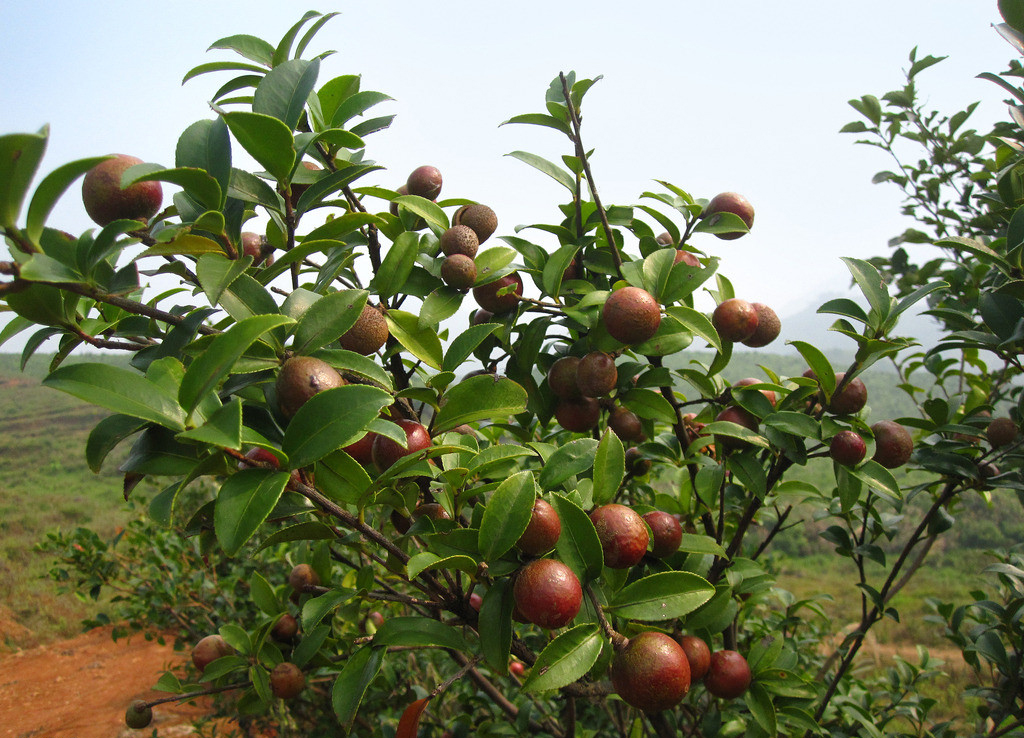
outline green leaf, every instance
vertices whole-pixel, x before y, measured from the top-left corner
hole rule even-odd
[[[684,533],[681,540],[679,550],[685,552],[711,555],[725,557],[726,553],[725,549],[712,538],[706,535],[692,534]]]
[[[310,465],[338,449],[353,442],[362,436],[365,428],[393,399],[389,393],[375,387],[364,385],[346,385],[317,393],[302,406],[288,424],[281,447],[288,456],[291,468],[295,469]]]
[[[458,570],[470,575],[475,575],[479,567],[479,562],[467,555],[458,554],[442,557],[430,552],[422,552],[411,557],[407,565],[407,573],[410,580],[417,578],[423,571],[446,570]]]
[[[249,35],[234,35],[217,40],[207,50],[220,49],[233,50],[241,56],[268,67],[270,66],[274,49],[269,43],[262,39]]]
[[[531,471],[522,471],[503,481],[494,492],[488,502],[481,520],[479,537],[481,554],[485,561],[493,561],[499,558],[512,548],[525,531],[530,521],[538,490],[535,478]]]
[[[336,340],[353,326],[360,316],[366,303],[368,293],[364,290],[342,290],[325,296],[314,302],[305,312],[295,328],[292,350],[295,354],[306,355]]]
[[[253,571],[249,580],[250,595],[253,602],[264,614],[271,616],[275,616],[283,612],[284,609],[270,584],[262,574],[257,571]]]
[[[591,468],[594,464],[595,458],[599,443],[593,439],[576,439],[561,446],[547,459],[538,478],[539,483],[542,489],[547,490],[553,489],[563,483],[571,477],[579,474]]]
[[[607,608],[620,617],[648,622],[658,622],[683,617],[709,601],[715,592],[715,587],[701,577],[688,572],[672,571],[653,574],[631,583],[617,593]]]
[[[506,418],[510,415],[518,414],[526,409],[528,398],[526,390],[519,384],[505,377],[496,377],[488,375],[480,375],[468,378],[449,388],[441,398],[439,411],[433,426],[435,434],[450,430],[460,425],[486,419],[494,420]]]
[[[691,332],[705,340],[712,347],[719,351],[723,350],[721,340],[711,321],[706,315],[686,306],[674,306],[666,309],[666,313],[677,320]]]
[[[744,696],[744,700],[753,717],[766,734],[772,738],[777,737],[777,719],[775,709],[768,691],[760,684],[754,682],[749,687],[747,692]]]
[[[332,219],[323,225],[315,229],[303,238],[303,245],[322,240],[334,240],[341,239],[362,227],[368,225],[382,226],[387,222],[375,215],[368,213],[354,212],[356,213],[348,213]]]
[[[241,450],[243,445],[242,436],[242,404],[240,398],[234,397],[231,401],[219,408],[211,414],[204,424],[192,430],[177,435],[178,440],[189,440],[212,445],[222,448]]]
[[[228,556],[234,556],[256,531],[275,507],[288,482],[288,473],[259,469],[245,469],[232,474],[222,486],[218,495],[214,510],[214,527],[218,542]]]
[[[586,675],[598,660],[604,645],[604,639],[599,626],[595,624],[580,624],[562,633],[549,643],[539,655],[523,685],[523,690],[527,692],[540,692],[558,689],[574,682]]]
[[[234,365],[256,340],[266,332],[279,326],[292,323],[291,319],[281,315],[257,315],[239,322],[207,344],[204,351],[191,363],[186,371],[179,390],[178,400],[190,420],[195,410],[207,395],[214,390],[229,373]]]
[[[808,364],[810,369],[814,372],[819,382],[827,395],[831,396],[835,389],[836,385],[835,373],[827,357],[814,345],[801,341],[791,341],[790,343],[798,350]]]
[[[557,512],[562,524],[562,530],[556,546],[558,557],[575,572],[581,582],[585,583],[600,576],[603,568],[603,550],[595,527],[589,517],[582,509],[565,497],[554,493],[550,499]]]
[[[350,656],[332,688],[332,705],[339,722],[348,729],[354,720],[360,704],[367,689],[376,678],[382,667],[387,649],[365,646]]]
[[[44,379],[42,384],[65,392],[93,404],[121,414],[143,419],[174,430],[180,431],[185,429],[185,414],[176,399],[155,383],[133,371],[107,364],[93,363],[83,363],[62,366]]]
[[[552,128],[561,132],[568,136],[572,135],[571,129],[568,123],[556,117],[544,114],[522,114],[509,119],[499,125],[514,124],[525,124],[541,126]]]
[[[484,449],[469,462],[467,470],[470,475],[483,475],[495,466],[502,465],[515,458],[535,455],[535,451],[525,446],[520,446],[509,443],[491,446]]]
[[[465,293],[450,287],[444,286],[434,290],[424,299],[419,316],[418,325],[421,329],[435,326],[444,320],[456,314],[462,303]]]
[[[334,540],[338,537],[334,530],[323,523],[315,521],[299,523],[277,531],[266,538],[259,547],[258,551],[266,549],[281,543],[300,541],[327,540]]]
[[[902,496],[898,482],[890,471],[873,460],[869,460],[857,468],[848,468],[847,472],[858,479],[866,485],[887,496],[894,500],[901,500]]]
[[[442,361],[442,347],[437,333],[431,328],[419,329],[417,316],[407,312],[393,309],[388,311],[385,315],[391,335],[409,352],[432,368],[440,370]]]
[[[137,182],[154,181],[166,182],[180,186],[203,207],[209,210],[219,210],[222,206],[223,192],[217,180],[201,169],[186,167],[166,169],[157,164],[143,163],[128,168],[122,175],[122,186],[126,187]]]
[[[383,93],[372,91],[359,91],[346,97],[338,106],[331,117],[331,127],[341,127],[353,118],[364,113],[372,107],[383,102],[393,100],[393,98]]]
[[[401,233],[388,250],[379,269],[371,282],[370,287],[382,300],[397,294],[404,286],[410,275],[420,250],[420,242],[419,235],[413,232],[406,231]]]
[[[513,632],[512,621],[512,614],[514,607],[513,590],[509,578],[497,579],[484,595],[478,619],[481,652],[488,664],[498,673],[503,673],[508,667],[511,641]]]
[[[477,347],[501,325],[494,323],[485,323],[479,325],[471,326],[457,336],[452,342],[444,356],[443,371],[453,372],[459,369]]]
[[[1006,23],[1019,32],[1024,33],[1024,3],[1020,0],[998,0],[998,7],[1000,14]]]
[[[867,261],[846,257],[842,257],[859,287],[871,306],[872,310],[878,317],[878,322],[872,326],[876,327],[888,317],[891,306],[891,302],[888,291],[883,278],[877,269]]]
[[[574,176],[565,170],[559,167],[555,164],[539,156],[523,151],[516,151],[506,154],[526,163],[551,177],[569,190],[570,193],[575,193],[576,180]]]
[[[287,182],[296,159],[296,155],[291,131],[286,124],[270,116],[242,111],[222,113],[224,119],[235,138],[244,149],[279,182]]]
[[[85,281],[80,273],[58,260],[41,253],[35,253],[20,267],[19,276],[23,279],[29,281],[51,282],[56,283],[75,283]]]
[[[806,414],[790,411],[780,411],[767,416],[762,421],[765,426],[775,428],[783,432],[808,438],[815,439],[821,439],[821,430],[820,423]]]
[[[256,88],[253,98],[253,112],[273,117],[285,123],[291,131],[295,130],[318,77],[320,63],[318,59],[308,60],[295,59],[281,63],[268,72]]]
[[[374,636],[373,643],[377,646],[396,646],[448,648],[463,652],[468,651],[469,646],[462,634],[454,627],[430,618],[409,616],[411,617],[392,617],[387,619]]]
[[[205,294],[211,305],[218,305],[225,290],[247,270],[247,263],[243,260],[231,260],[222,254],[210,254],[199,257],[197,264],[197,276]]]
[[[517,252],[510,248],[498,246],[480,251],[474,259],[478,274],[474,287],[494,281],[502,276],[500,272],[515,260]]]
[[[422,218],[434,229],[438,231],[445,231],[449,226],[449,221],[447,216],[441,208],[435,203],[422,197],[414,195],[401,195],[394,199],[395,203]]]
[[[31,241],[37,242],[42,234],[47,218],[58,200],[72,183],[95,166],[110,157],[103,156],[77,160],[61,166],[43,178],[34,193],[29,206],[26,224],[26,233]],[[2,196],[2,184],[0,184],[0,196]]]
[[[367,489],[371,486],[372,482],[365,468],[343,451],[337,451],[326,456],[317,463],[315,474],[318,488],[330,499],[347,504],[355,505],[359,503]]]
[[[611,501],[617,492],[625,475],[625,451],[622,443],[614,432],[607,430],[599,443],[595,456],[593,476],[593,500],[595,505],[600,505]]]
[[[49,135],[49,126],[44,126],[37,134],[11,134],[0,136],[0,226],[7,230],[15,230],[25,196],[45,152]]]
[[[227,191],[229,197],[248,203],[257,203],[272,211],[283,212],[284,208],[282,199],[277,195],[275,191],[266,181],[247,172],[237,169],[231,169],[230,185]]]
[[[136,417],[128,415],[114,414],[103,419],[93,427],[89,435],[86,446],[86,459],[91,470],[95,473],[100,473],[104,460],[117,445],[127,438],[135,434],[146,426],[146,422]]]
[[[622,400],[627,407],[639,416],[668,423],[674,423],[676,418],[675,411],[670,403],[658,392],[649,389],[635,388],[625,394]]]
[[[185,75],[182,80],[182,84],[198,76],[212,72],[223,71],[240,71],[255,72],[261,74],[265,73],[266,69],[262,67],[250,64],[239,62],[219,61],[221,62],[212,62],[199,65],[190,70]]]

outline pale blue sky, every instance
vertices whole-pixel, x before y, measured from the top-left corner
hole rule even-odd
[[[555,221],[560,186],[504,153],[522,148],[557,160],[568,142],[551,130],[497,125],[514,114],[542,111],[544,90],[557,71],[575,69],[580,76],[605,75],[586,100],[584,134],[603,201],[633,205],[655,179],[666,179],[702,198],[733,189],[748,196],[758,212],[752,235],[730,242],[699,236],[695,244],[723,257],[722,269],[744,297],[774,305],[780,314],[799,309],[824,292],[839,293],[849,281],[839,256],[874,256],[902,227],[896,190],[870,184],[870,176],[891,163],[837,130],[856,115],[845,101],[865,93],[881,93],[899,86],[910,48],[950,58],[921,77],[921,87],[933,104],[948,113],[974,100],[983,100],[976,126],[1005,114],[995,85],[973,78],[981,71],[1002,71],[1013,52],[989,25],[999,21],[995,0],[870,0],[854,3],[733,1],[727,2],[449,2],[434,1],[321,4],[316,10],[342,12],[321,31],[311,50],[338,49],[321,70],[321,82],[339,74],[362,73],[364,86],[396,98],[378,109],[399,114],[391,130],[369,137],[369,156],[390,167],[373,182],[395,187],[415,165],[434,163],[445,175],[444,195],[472,197],[496,208],[503,234],[516,224]],[[228,75],[211,75],[180,85],[186,69],[230,56],[205,50],[222,36],[248,32],[275,43],[307,7],[281,2],[89,3],[4,0],[0,19],[0,132],[29,131],[49,122],[53,135],[43,171],[75,158],[120,151],[170,165],[177,136],[192,122],[212,115],[205,101]],[[75,232],[90,227],[74,189],[60,206],[52,224]]]

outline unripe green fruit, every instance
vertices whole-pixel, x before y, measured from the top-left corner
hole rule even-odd
[[[631,638],[626,645],[616,652],[611,662],[610,677],[614,690],[627,704],[646,712],[655,712],[673,708],[681,702],[689,690],[691,680],[690,667],[685,653],[680,645],[667,634],[647,630]]]
[[[389,330],[387,321],[379,307],[366,304],[356,321],[339,339],[339,345],[344,349],[364,355],[369,355],[376,352],[385,345],[389,336]]]
[[[532,560],[519,571],[513,587],[513,596],[518,614],[526,621],[548,629],[559,628],[571,622],[579,612],[582,602],[582,587],[575,573],[566,565],[558,560],[546,558]]]
[[[654,336],[661,322],[660,306],[650,293],[638,287],[628,286],[612,292],[602,308],[602,319],[606,329],[611,336],[622,343],[629,345],[642,343]]]
[[[601,506],[593,510],[589,517],[595,526],[604,554],[604,562],[607,567],[617,569],[628,568],[640,562],[647,551],[649,540],[648,529],[639,515],[630,508],[620,504],[613,503]]]
[[[319,392],[345,385],[345,381],[333,367],[322,360],[309,356],[299,356],[288,359],[283,365],[276,380],[276,387],[278,402],[282,414],[290,418],[312,397]]]
[[[83,204],[90,218],[100,226],[104,226],[116,220],[125,219],[147,221],[158,212],[162,204],[163,196],[161,184],[157,181],[138,182],[121,190],[121,179],[124,172],[131,167],[143,163],[141,159],[126,155],[117,155],[94,166],[84,177],[82,187]]]
[[[283,661],[272,670],[269,677],[271,690],[276,697],[284,699],[290,699],[295,697],[304,689],[306,681],[305,676],[301,669],[293,663]]]
[[[135,700],[128,707],[125,714],[125,723],[130,728],[138,730],[148,727],[152,721],[153,716],[152,709],[143,700]]]
[[[472,258],[462,254],[454,254],[444,258],[441,265],[440,274],[443,281],[453,288],[462,290],[472,287],[477,277],[477,267]]]

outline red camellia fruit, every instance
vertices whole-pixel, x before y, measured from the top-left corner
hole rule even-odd
[[[781,321],[773,309],[761,303],[751,303],[758,317],[758,327],[751,336],[742,341],[745,346],[758,348],[763,347],[773,342],[779,335],[781,331]]]
[[[305,687],[306,682],[304,672],[296,665],[289,662],[282,662],[272,670],[269,677],[271,690],[276,697],[284,699],[291,699],[298,695]]]
[[[669,513],[662,511],[652,511],[644,514],[642,518],[651,529],[652,539],[652,557],[663,558],[670,555],[679,549],[682,538],[682,528],[677,518]]]
[[[614,502],[594,509],[589,515],[597,530],[604,554],[605,565],[611,568],[628,568],[640,562],[647,550],[649,539],[648,530],[641,517],[629,507]]]
[[[522,677],[525,672],[525,665],[521,661],[515,660],[511,660],[509,667],[509,671],[511,675],[518,677]]]
[[[436,167],[425,165],[413,170],[407,179],[406,186],[408,194],[422,197],[428,200],[435,200],[440,194],[442,187],[442,175]]]
[[[381,472],[388,469],[404,456],[419,452],[431,446],[431,438],[425,426],[412,420],[403,419],[393,421],[405,431],[408,446],[404,448],[395,441],[385,436],[378,434],[373,441],[371,452],[372,458],[374,463]]]
[[[913,440],[908,430],[897,422],[889,420],[882,420],[870,427],[875,439],[876,449],[872,459],[888,469],[894,469],[902,466],[908,462],[913,452]]]
[[[147,220],[158,212],[162,204],[163,196],[161,184],[157,181],[138,182],[124,189],[121,188],[122,174],[131,167],[143,163],[141,159],[126,155],[117,155],[94,166],[84,177],[82,187],[82,200],[87,213],[97,225],[104,226],[116,220]]]
[[[519,297],[523,292],[523,282],[518,273],[514,272],[489,283],[473,288],[473,296],[477,303],[485,310],[495,315],[503,314],[514,310],[519,303]],[[513,285],[512,291],[498,296],[498,292]]]
[[[374,440],[378,435],[373,432],[367,432],[363,437],[351,444],[342,448],[351,457],[364,466],[372,463],[372,448]]]
[[[233,649],[227,643],[222,636],[214,634],[206,636],[196,643],[191,653],[191,658],[195,667],[201,674],[207,666],[218,659],[233,653]]]
[[[532,560],[519,571],[513,589],[513,596],[518,613],[526,621],[547,629],[559,628],[571,622],[579,612],[582,602],[582,587],[575,573],[566,565],[558,560],[546,558]]]
[[[539,556],[553,549],[561,535],[561,522],[557,512],[547,501],[538,498],[535,502],[529,523],[526,529],[516,543],[516,547],[526,555]]]
[[[709,670],[711,659],[711,652],[706,642],[701,638],[691,635],[682,635],[678,640],[686,655],[690,666],[691,678],[693,682],[703,679]]]
[[[560,425],[567,430],[579,433],[588,431],[596,426],[600,417],[600,406],[597,400],[585,397],[572,400],[564,399],[557,404],[555,411],[555,418]]]
[[[866,443],[860,435],[850,430],[842,430],[831,439],[829,450],[831,458],[841,465],[853,467],[860,463],[866,455]]]
[[[602,308],[602,318],[609,335],[627,345],[642,343],[654,336],[661,322],[660,306],[651,294],[639,287],[627,286],[612,292]]]
[[[712,315],[712,324],[723,341],[740,342],[747,340],[754,335],[758,327],[758,315],[756,310],[750,302],[737,298],[726,299],[716,307]]]
[[[748,230],[752,227],[754,219],[754,210],[751,204],[744,196],[734,192],[725,192],[717,195],[711,199],[704,211],[703,217],[710,217],[717,213],[728,212],[739,216],[747,226]],[[734,240],[746,234],[741,231],[714,234],[719,238],[725,240]]]
[[[618,650],[613,657],[610,669],[610,677],[614,690],[629,705],[647,712],[655,712],[672,708],[678,704],[688,692],[691,681],[690,665],[683,649],[673,638],[660,632],[646,631],[631,638],[624,647]]]
[[[745,658],[737,652],[732,650],[720,650],[711,655],[709,668],[704,680],[705,687],[713,696],[729,699],[733,699],[742,695],[750,685],[752,678],[751,670]]]

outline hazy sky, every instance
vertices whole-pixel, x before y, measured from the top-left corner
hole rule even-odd
[[[1013,51],[990,26],[999,20],[995,1],[911,0],[830,3],[802,1],[662,2],[415,2],[379,0],[314,8],[342,12],[320,32],[310,51],[338,50],[322,67],[320,82],[341,74],[362,73],[364,89],[383,91],[396,99],[373,110],[399,114],[391,129],[368,138],[368,156],[389,168],[360,182],[395,187],[418,164],[434,164],[445,174],[444,196],[465,196],[493,205],[501,233],[510,234],[514,225],[558,221],[561,186],[505,153],[522,148],[556,160],[568,150],[568,140],[550,129],[497,125],[515,114],[542,111],[545,88],[560,70],[574,70],[582,77],[605,76],[585,100],[583,133],[604,203],[635,204],[656,178],[668,180],[702,198],[730,189],[745,194],[757,209],[753,234],[730,242],[699,235],[694,244],[717,255],[740,296],[770,304],[783,316],[825,293],[844,291],[849,277],[838,257],[883,254],[887,240],[909,224],[900,219],[896,189],[869,183],[874,172],[891,167],[882,152],[858,145],[838,128],[857,116],[846,100],[899,87],[909,51],[951,57],[919,78],[921,90],[934,106],[948,113],[981,99],[976,127],[1005,115],[999,89],[974,75],[1004,69]],[[0,133],[35,130],[49,122],[52,137],[43,172],[73,159],[118,151],[172,166],[176,138],[192,121],[213,116],[206,102],[230,73],[213,74],[180,84],[189,67],[232,56],[206,48],[220,37],[246,32],[276,43],[307,7],[279,1],[162,3],[3,0],[0,20]],[[65,198],[50,224],[76,233],[90,227],[75,188]]]

